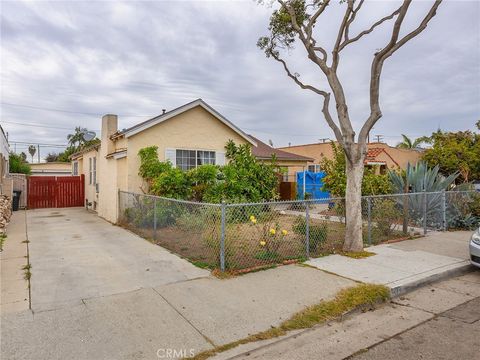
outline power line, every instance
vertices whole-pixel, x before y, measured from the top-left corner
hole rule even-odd
[[[59,109],[44,107],[42,107],[27,105],[12,103],[5,102],[1,102],[0,104],[3,105],[19,107],[40,110],[49,111],[60,112],[64,113],[77,114],[93,116],[102,116],[106,114],[95,113],[76,111],[67,110],[63,109]],[[148,117],[151,115],[141,115],[123,114],[119,114],[119,116],[128,117]]]
[[[44,125],[29,123],[22,123],[18,122],[6,121],[3,120],[0,122],[8,124],[13,124],[23,126],[29,126],[34,127],[47,128],[63,130],[73,130],[73,128],[60,127],[54,126]],[[92,130],[95,131],[101,131],[99,130]]]
[[[31,142],[13,141],[9,141],[10,144],[30,145],[33,144],[44,146],[51,146],[62,147],[66,147],[69,145],[67,144],[53,144],[45,143]]]

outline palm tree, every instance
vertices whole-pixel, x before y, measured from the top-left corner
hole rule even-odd
[[[77,148],[79,147],[86,142],[85,141],[84,135],[87,130],[86,128],[83,128],[79,126],[76,126],[73,134],[69,134],[67,135],[67,139],[69,143],[69,145],[75,147],[73,148]]]
[[[407,135],[403,134],[401,134],[401,135],[403,139],[404,140],[396,145],[397,148],[406,149],[414,149],[419,148],[421,144],[426,143],[430,143],[430,138],[425,136],[420,137],[412,141]]]
[[[33,162],[33,158],[35,154],[37,149],[36,148],[34,145],[29,145],[28,149],[29,155],[30,153],[32,160],[32,164]]]

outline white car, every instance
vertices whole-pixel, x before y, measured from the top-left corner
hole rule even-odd
[[[469,247],[470,251],[470,257],[471,263],[475,266],[480,268],[480,228],[478,228],[472,235]]]

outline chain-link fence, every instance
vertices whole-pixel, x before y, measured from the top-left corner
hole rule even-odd
[[[185,201],[125,192],[119,192],[119,223],[145,238],[186,258],[198,266],[212,269],[231,270],[249,269],[293,261],[299,261],[341,251],[345,235],[345,200],[341,198],[315,199],[295,201],[231,204],[211,204]],[[478,219],[472,216],[472,209],[480,206],[480,193],[453,191],[455,192],[415,193],[362,197],[363,237],[365,246],[373,245],[418,234],[426,233],[427,229],[442,230],[453,227],[463,227],[473,225]]]

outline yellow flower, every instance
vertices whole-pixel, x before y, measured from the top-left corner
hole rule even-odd
[[[284,236],[288,234],[287,230],[282,230],[282,235],[284,235]]]
[[[266,242],[262,240],[261,242],[260,240],[260,245],[263,246],[267,245],[266,244]]]
[[[252,223],[256,223],[256,219],[254,215],[251,215],[250,218],[249,218]]]
[[[257,221],[256,219],[252,219],[251,221],[254,225],[255,223],[256,225]]]
[[[269,231],[271,235],[275,235],[276,231],[275,229],[271,228]]]

